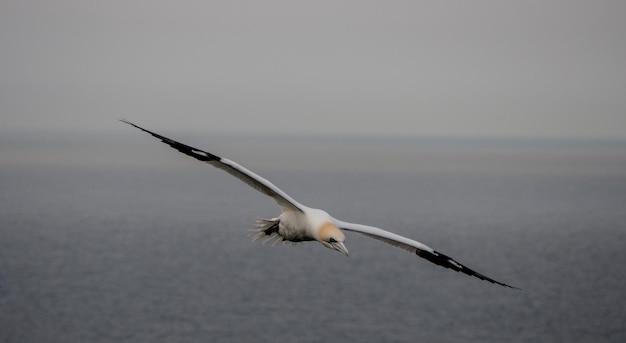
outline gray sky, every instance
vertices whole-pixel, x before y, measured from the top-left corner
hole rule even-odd
[[[300,133],[450,136],[595,138],[626,138],[626,1],[318,1],[47,1],[1,0],[0,5],[0,131],[35,130],[57,131],[86,130],[118,131],[128,129],[116,121],[121,116],[156,130],[239,133]]]

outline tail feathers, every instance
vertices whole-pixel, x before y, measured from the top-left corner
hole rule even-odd
[[[268,219],[261,218],[256,221],[256,227],[250,230],[251,234],[254,241],[261,240],[265,243],[269,243],[273,245],[280,244],[285,244],[292,243],[279,234],[279,224],[280,222],[278,218]]]

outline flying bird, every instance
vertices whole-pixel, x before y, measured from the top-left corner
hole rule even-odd
[[[440,266],[499,285],[513,289],[517,288],[495,280],[471,269],[422,243],[376,227],[342,221],[333,217],[323,210],[308,207],[298,202],[282,190],[269,181],[233,161],[194,147],[189,146],[136,125],[124,119],[119,120],[149,134],[182,153],[223,170],[247,184],[258,191],[274,199],[283,211],[279,216],[271,219],[259,219],[254,230],[254,239],[260,239],[273,243],[316,241],[326,247],[340,252],[348,256],[349,252],[345,245],[345,236],[343,231],[355,232],[405,250]]]

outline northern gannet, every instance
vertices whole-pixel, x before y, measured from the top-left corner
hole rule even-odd
[[[344,243],[346,238],[342,231],[355,232],[405,250],[438,265],[496,284],[513,289],[517,288],[495,280],[475,271],[419,242],[376,227],[342,221],[333,217],[323,210],[312,208],[302,205],[269,181],[235,162],[202,150],[184,144],[143,128],[124,119],[119,120],[147,133],[159,139],[164,143],[184,154],[223,170],[244,182],[258,191],[274,199],[282,209],[282,213],[277,217],[270,219],[261,219],[257,221],[254,239],[262,239],[274,243],[317,241],[326,247],[340,252],[348,256],[348,251]]]

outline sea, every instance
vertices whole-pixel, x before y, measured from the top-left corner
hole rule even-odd
[[[422,242],[489,277],[521,289],[509,289],[437,266],[407,252],[357,234],[347,233],[348,257],[314,242],[274,246],[251,240],[250,231],[256,219],[278,216],[280,209],[273,201],[220,170],[183,155],[142,132],[123,126],[117,133],[1,133],[0,138],[0,342],[620,342],[626,342],[626,141],[446,138],[235,135],[174,132],[161,133],[235,161],[264,176],[303,204],[322,209],[343,220],[377,226]]]

